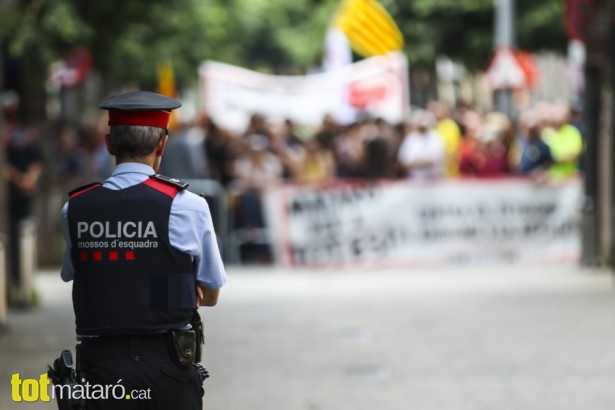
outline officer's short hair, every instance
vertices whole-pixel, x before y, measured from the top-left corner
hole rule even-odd
[[[166,135],[166,130],[158,127],[146,126],[133,125],[129,126],[116,126],[110,127],[110,135],[109,139],[110,145],[114,152],[115,156],[134,158],[145,156],[151,154],[160,140]]]

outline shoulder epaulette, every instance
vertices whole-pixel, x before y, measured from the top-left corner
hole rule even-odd
[[[68,192],[69,198],[72,198],[89,190],[97,187],[102,185],[102,184],[98,182],[94,182],[79,187],[72,190]]]
[[[182,191],[188,188],[189,184],[178,179],[169,177],[159,174],[153,174],[155,175],[150,176],[158,181],[159,181],[175,187],[180,191]]]

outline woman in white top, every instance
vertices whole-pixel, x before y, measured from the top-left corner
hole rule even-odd
[[[446,154],[444,140],[440,133],[434,129],[435,123],[435,117],[428,111],[420,109],[415,111],[410,118],[411,131],[405,137],[399,149],[397,157],[399,162],[405,170],[408,177],[414,180],[430,180],[442,178],[445,174],[445,166]]]

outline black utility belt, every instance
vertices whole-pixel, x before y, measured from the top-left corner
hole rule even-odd
[[[130,335],[123,335],[103,336],[88,338],[84,338],[81,343],[85,351],[87,356],[94,357],[101,359],[108,359],[122,357],[126,355],[133,356],[172,356],[180,366],[189,366],[195,363],[195,357],[197,345],[196,340],[196,334],[194,330],[174,330],[163,333]]]

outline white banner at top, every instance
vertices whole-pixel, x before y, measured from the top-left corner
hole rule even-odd
[[[301,76],[285,76],[269,75],[218,62],[208,61],[200,67],[200,107],[207,111],[217,124],[232,131],[240,132],[245,129],[252,114],[257,113],[263,115],[274,123],[289,119],[300,125],[318,127],[325,115],[334,113],[340,104],[340,100],[358,111],[366,112],[394,123],[403,120],[408,105],[407,60],[402,53],[392,53],[387,55],[369,58],[335,70]]]

